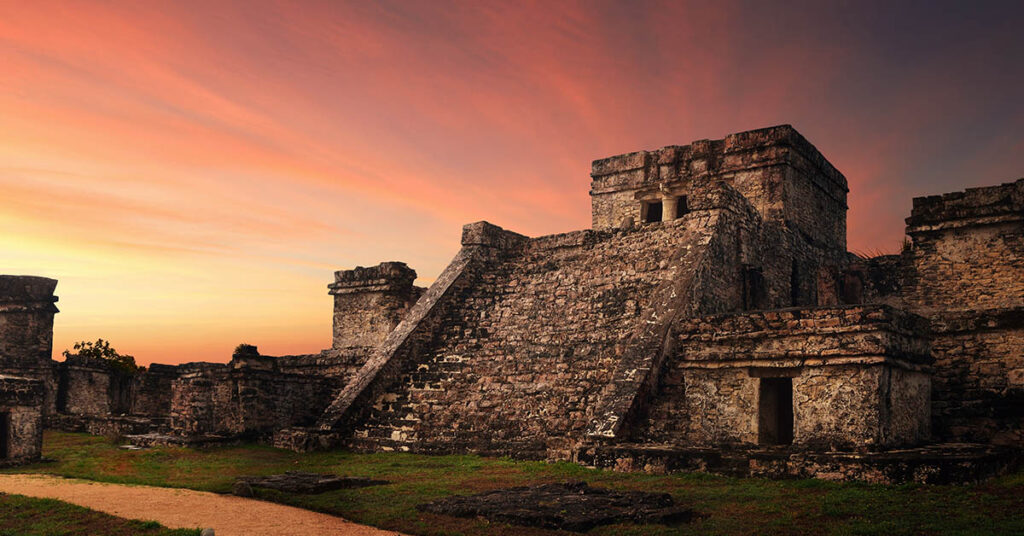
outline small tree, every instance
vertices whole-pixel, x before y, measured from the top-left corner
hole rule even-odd
[[[66,358],[75,356],[108,361],[114,368],[130,374],[133,374],[144,369],[136,364],[134,356],[121,354],[111,347],[108,341],[101,339],[97,339],[95,343],[86,341],[76,342],[73,346],[74,352],[64,349],[63,354]]]

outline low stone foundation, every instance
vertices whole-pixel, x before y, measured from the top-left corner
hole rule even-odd
[[[1021,450],[988,445],[952,443],[931,445],[918,448],[863,453],[845,452],[814,452],[784,448],[744,449],[693,448],[665,446],[626,445],[584,447],[577,452],[574,461],[587,466],[626,472],[645,472],[655,474],[679,472],[705,472],[737,477],[812,478],[836,481],[860,481],[884,484],[910,483],[943,484],[976,482],[1008,472],[1018,466],[1023,458]]]
[[[181,436],[158,433],[146,433],[135,435],[124,435],[124,440],[131,445],[138,447],[168,446],[173,447],[192,447],[197,448],[202,447],[239,444],[243,442],[244,438],[233,436],[211,435]]]
[[[46,417],[46,427],[52,429],[68,432],[85,433],[110,437],[166,432],[167,426],[167,419],[132,416],[99,416],[64,414],[53,414]]]
[[[293,427],[279,430],[274,433],[271,440],[272,446],[299,452],[307,452],[331,449],[339,445],[343,440],[344,435],[338,432],[327,431],[311,427]]]

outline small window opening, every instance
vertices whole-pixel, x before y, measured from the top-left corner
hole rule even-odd
[[[652,201],[643,203],[643,220],[645,223],[662,222],[662,201]]]
[[[762,269],[747,265],[742,266],[742,285],[743,311],[767,309],[767,291]]]
[[[793,443],[794,419],[792,397],[792,378],[761,378],[760,383],[759,424],[758,442],[762,445],[788,445]]]
[[[689,212],[687,204],[687,200],[686,196],[679,196],[677,199],[676,208],[676,212],[673,216],[677,219],[682,217]]]
[[[0,459],[6,459],[9,457],[10,425],[10,413],[4,412],[0,414]]]

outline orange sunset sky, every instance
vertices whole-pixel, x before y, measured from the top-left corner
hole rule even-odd
[[[238,342],[254,343],[266,354],[315,352],[330,345],[331,300],[325,289],[334,270],[400,259],[418,271],[421,286],[431,282],[458,249],[461,224],[484,219],[527,235],[548,234],[589,227],[589,166],[592,159],[782,123],[793,124],[850,179],[849,243],[852,250],[896,250],[912,197],[1014,180],[1024,171],[1022,8],[1020,2],[784,2],[397,2],[149,1],[101,2],[0,0],[0,273],[41,275],[59,279],[54,355],[81,339],[105,338],[140,362],[226,361]]]

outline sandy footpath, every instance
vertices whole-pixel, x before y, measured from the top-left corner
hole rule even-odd
[[[156,521],[170,528],[214,528],[217,536],[330,535],[359,536],[379,536],[400,534],[353,523],[338,517],[274,503],[225,495],[183,489],[101,483],[42,475],[0,474],[0,492],[61,500],[125,518]]]

